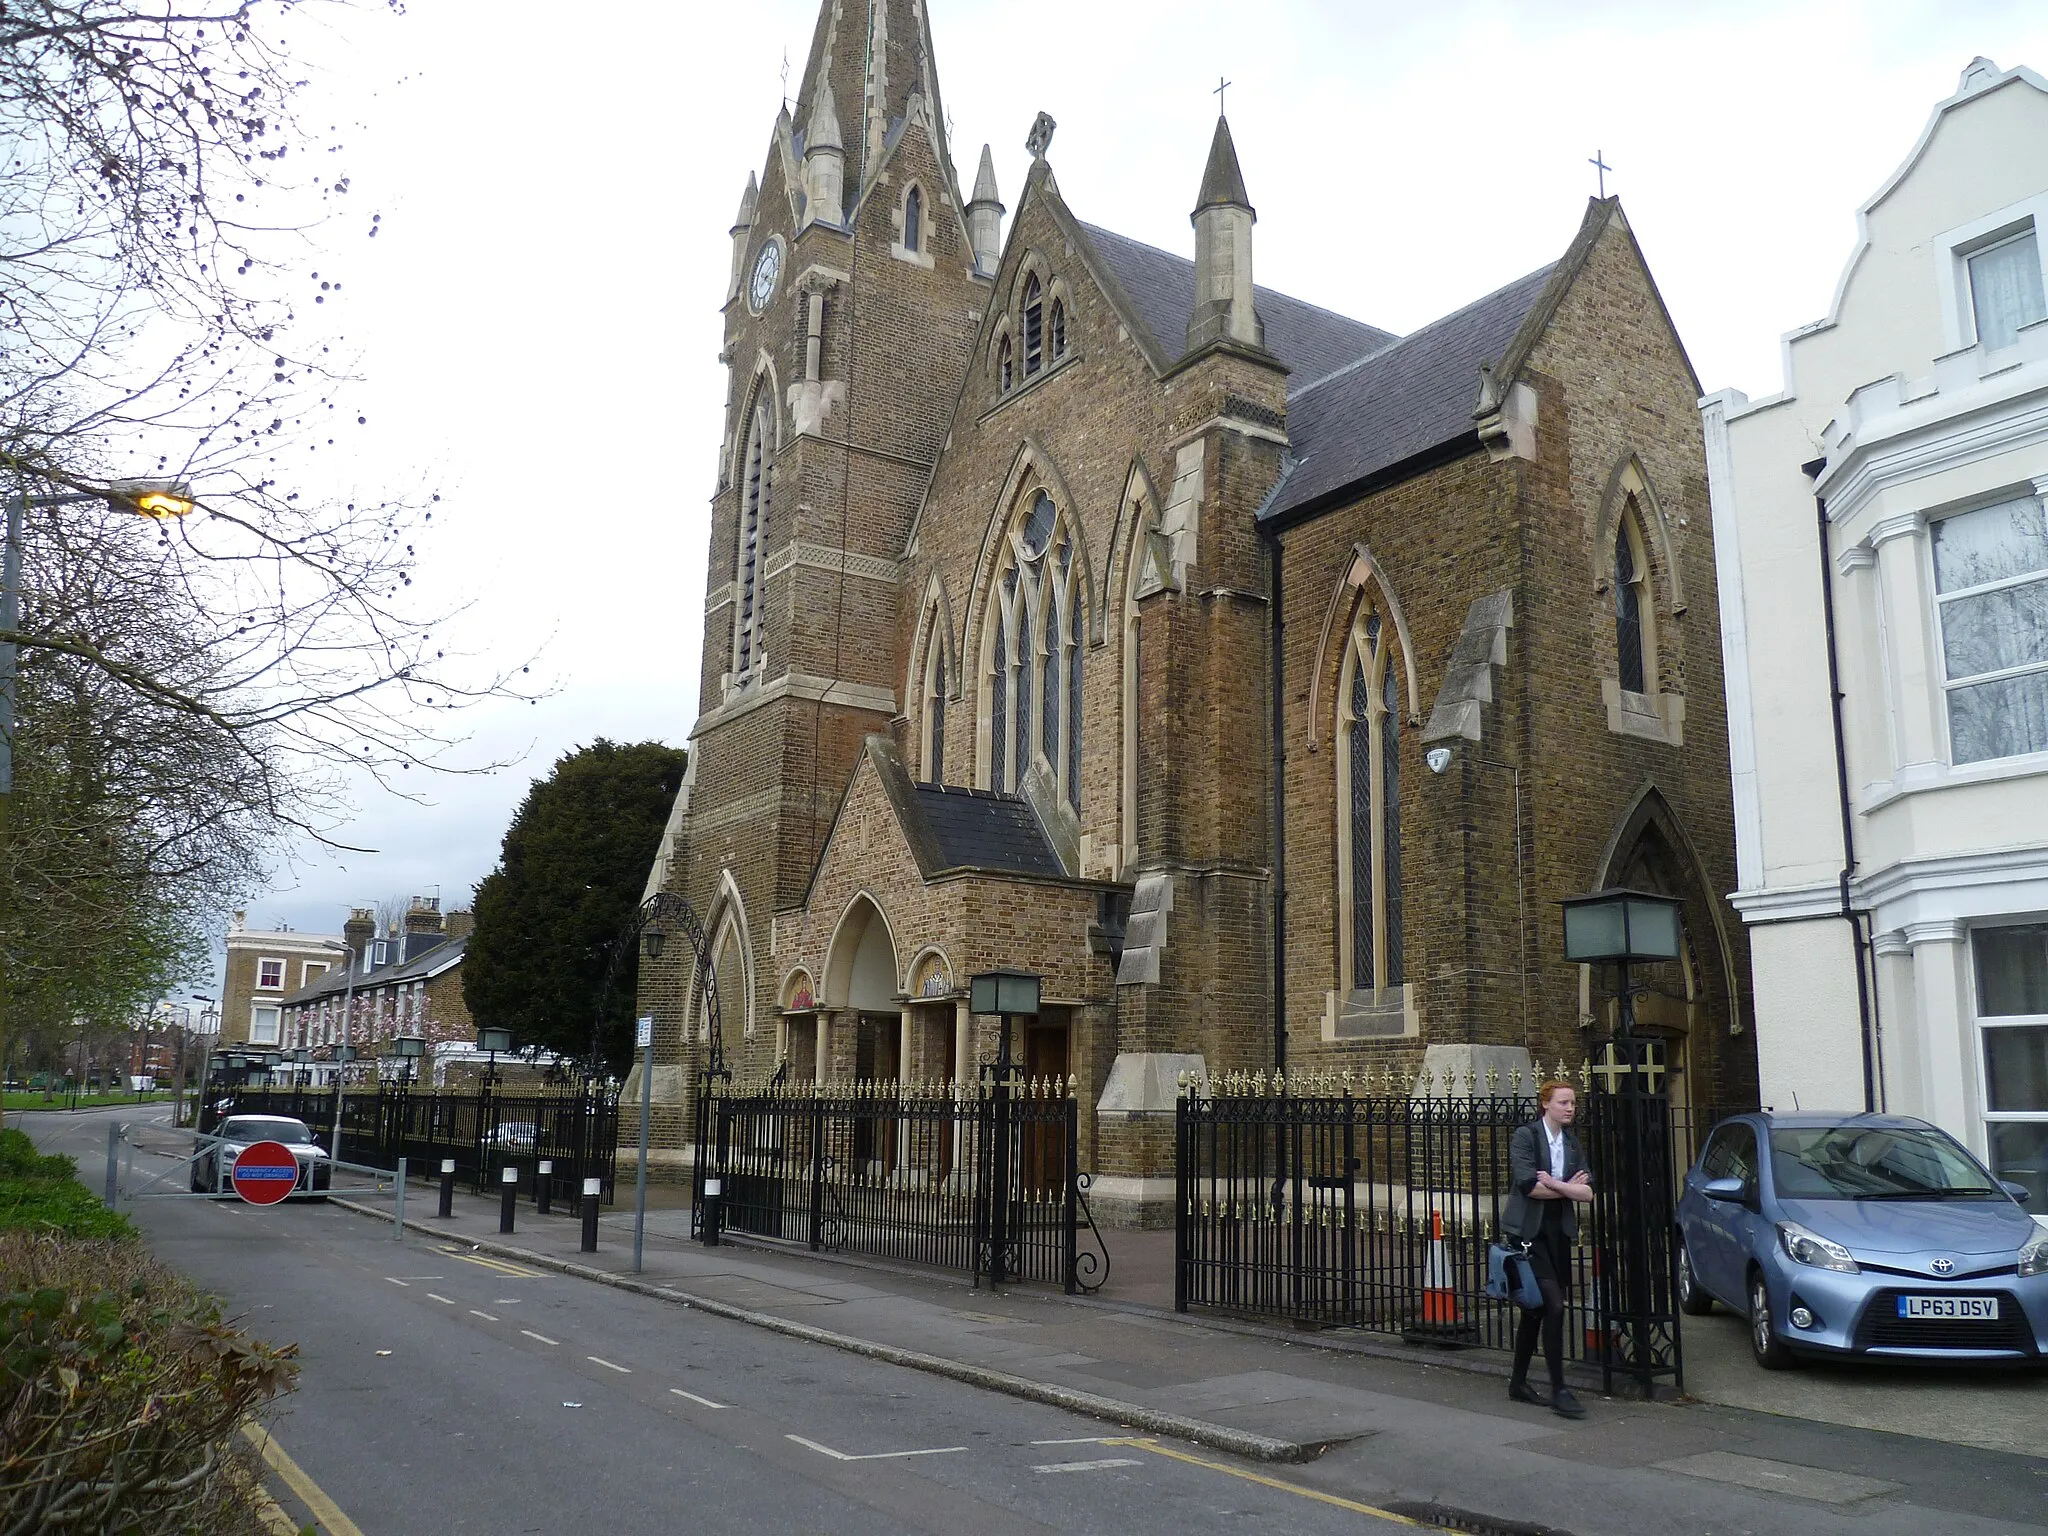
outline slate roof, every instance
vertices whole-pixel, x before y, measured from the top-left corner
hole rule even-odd
[[[1474,414],[1480,387],[1480,364],[1498,363],[1543,291],[1555,267],[1548,265],[1388,345],[1322,374],[1290,379],[1288,428],[1294,465],[1259,512],[1261,522],[1279,518],[1324,496],[1461,438],[1476,441]]]
[[[915,783],[911,787],[914,804],[930,835],[941,869],[969,867],[1010,873],[1064,878],[1065,872],[1029,803],[1020,796],[930,783]]]
[[[1125,291],[1159,351],[1168,359],[1178,359],[1185,350],[1187,325],[1194,307],[1195,274],[1194,261],[1084,222],[1080,226]],[[1317,379],[1396,340],[1394,334],[1261,286],[1255,286],[1255,307],[1265,326],[1265,345],[1299,380]]]
[[[359,991],[422,978],[461,958],[466,948],[468,934],[446,939],[404,961],[390,963],[369,972],[357,974],[354,985]],[[333,968],[283,999],[281,1005],[290,1006],[314,1001],[323,996],[343,993],[347,990],[349,973],[346,966]]]

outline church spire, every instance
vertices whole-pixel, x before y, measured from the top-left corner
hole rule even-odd
[[[1257,216],[1248,199],[1227,119],[1219,114],[1195,207],[1191,214],[1196,236],[1196,303],[1187,326],[1187,351],[1223,341],[1263,348],[1263,329],[1254,307],[1251,230]]]
[[[1000,202],[990,146],[984,143],[972,195],[967,207],[967,222],[976,270],[984,274],[993,274],[1000,259],[1000,228],[1005,206]]]

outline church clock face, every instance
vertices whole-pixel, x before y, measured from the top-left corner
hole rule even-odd
[[[752,271],[748,293],[750,307],[756,315],[763,310],[774,296],[782,262],[782,247],[778,240],[771,239],[759,253]]]

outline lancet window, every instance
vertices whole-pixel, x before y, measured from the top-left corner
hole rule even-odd
[[[1647,566],[1636,525],[1634,498],[1629,499],[1623,516],[1616,520],[1613,581],[1616,638],[1620,689],[1639,694],[1647,690],[1645,614],[1650,599]]]
[[[1338,687],[1337,756],[1339,939],[1341,984],[1358,992],[1400,987],[1404,983],[1400,805],[1400,670],[1392,626],[1368,606],[1354,623]]]
[[[737,596],[732,671],[736,677],[746,672],[755,660],[759,647],[764,612],[760,591],[760,571],[765,560],[771,484],[768,440],[771,432],[770,403],[764,398],[757,400],[744,452],[735,577]]]
[[[1017,793],[1035,763],[1039,764],[1078,814],[1080,803],[1080,747],[1083,652],[1085,630],[1082,576],[1073,533],[1047,490],[1032,493],[1021,526],[1010,533],[990,607],[988,781],[991,788]]]

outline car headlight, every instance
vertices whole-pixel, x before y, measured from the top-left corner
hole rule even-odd
[[[2022,1278],[2048,1274],[2048,1235],[2043,1235],[2021,1249],[2017,1257],[2017,1274]]]
[[[1852,1275],[1860,1273],[1860,1267],[1846,1248],[1794,1222],[1781,1220],[1776,1227],[1783,1252],[1796,1263]]]

